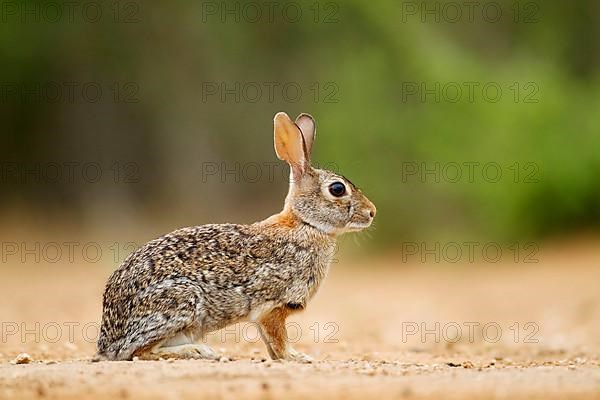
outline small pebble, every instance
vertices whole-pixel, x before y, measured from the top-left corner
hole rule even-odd
[[[28,364],[33,361],[32,357],[29,354],[25,353],[20,353],[18,356],[9,363],[17,365],[20,364]]]
[[[469,369],[474,368],[474,366],[472,362],[470,361],[466,361],[462,363],[462,367],[465,368]]]

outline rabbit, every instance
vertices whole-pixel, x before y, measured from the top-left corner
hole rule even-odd
[[[293,349],[288,341],[284,320],[291,314],[303,310],[327,275],[338,235],[370,227],[376,212],[374,204],[349,180],[333,172],[311,167],[310,157],[316,134],[316,121],[308,114],[300,114],[294,123],[285,112],[278,112],[274,119],[274,144],[276,156],[290,165],[290,185],[282,212],[250,225],[212,224],[179,229],[149,242],[128,256],[108,280],[103,297],[103,313],[95,361],[167,358],[200,359],[219,359],[220,355],[201,341],[206,334],[241,321],[256,322],[270,358],[311,363],[310,357]]]

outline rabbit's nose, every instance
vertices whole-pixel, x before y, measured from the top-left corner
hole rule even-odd
[[[376,214],[376,210],[377,211],[375,206],[371,203],[371,207],[369,209],[369,216],[372,218],[374,218]]]

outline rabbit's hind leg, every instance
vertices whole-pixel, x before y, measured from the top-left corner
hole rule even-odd
[[[201,331],[198,321],[202,321],[202,304],[201,297],[198,292],[188,280],[182,278],[175,280],[166,280],[149,287],[131,302],[125,333],[119,343],[116,359],[127,360],[137,356],[146,355],[155,349],[169,345],[173,346],[193,343],[195,331]]]
[[[145,359],[154,359],[161,358],[166,359],[170,358],[183,359],[197,359],[218,360],[221,356],[206,344],[183,344],[182,345],[159,347],[152,350],[148,353],[141,355],[140,358]]]
[[[145,360],[154,360],[162,358],[191,359],[201,359],[218,360],[221,356],[207,345],[202,343],[195,343],[194,336],[190,331],[186,332],[180,332],[171,338],[162,342],[150,349],[140,354],[139,357]]]

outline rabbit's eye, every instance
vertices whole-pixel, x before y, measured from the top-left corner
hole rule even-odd
[[[340,182],[335,182],[331,184],[330,183],[329,189],[330,193],[335,197],[339,197],[343,196],[346,192],[346,188],[344,184]]]

